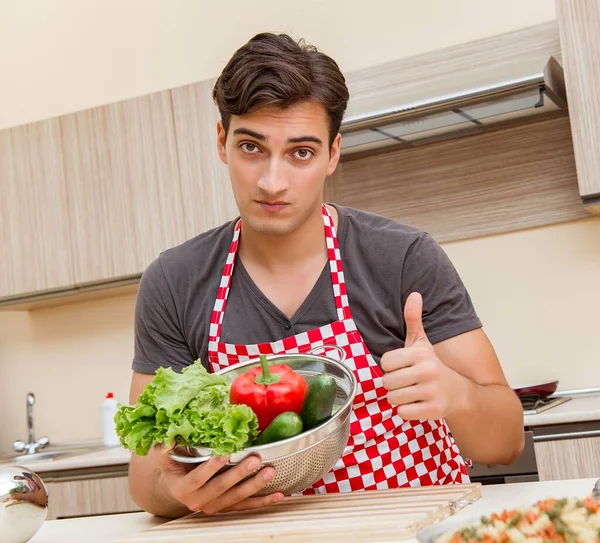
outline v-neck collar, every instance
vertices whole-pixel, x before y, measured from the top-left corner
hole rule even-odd
[[[238,258],[236,262],[234,273],[239,273],[240,280],[250,293],[263,308],[277,320],[283,324],[287,322],[294,324],[302,318],[314,304],[324,291],[326,287],[331,286],[330,275],[330,265],[327,261],[317,280],[308,294],[291,318],[290,318],[264,294],[256,284],[244,266],[242,260]]]
[[[254,281],[245,267],[241,259],[238,255],[234,269],[234,274],[239,272],[239,277],[241,282],[260,305],[273,317],[282,324],[289,322],[293,325],[299,321],[310,309],[316,302],[327,287],[333,288],[330,278],[330,263],[328,259],[315,283],[306,297],[295,312],[290,318],[262,292],[258,286]],[[338,218],[338,226],[337,233],[338,241],[341,245],[341,238],[344,233],[344,216],[337,205],[329,204],[334,206],[337,212]]]

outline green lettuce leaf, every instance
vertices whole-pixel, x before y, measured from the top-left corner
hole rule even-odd
[[[252,409],[245,405],[233,405],[229,403],[229,382],[225,377],[208,373],[198,359],[194,364],[186,368],[179,374],[170,369],[160,368],[155,377],[145,388],[134,406],[119,405],[115,418],[116,430],[122,444],[140,456],[145,456],[152,447],[161,443],[170,444],[174,440],[183,445],[211,448],[215,455],[227,455],[242,449],[258,436],[258,420]]]
[[[201,390],[208,386],[225,385],[229,382],[225,377],[208,373],[202,364],[197,361],[196,363],[183,369],[182,373],[176,373],[170,368],[159,368],[154,379],[154,389],[151,393],[154,406],[158,409],[164,409],[170,417],[177,411],[182,411],[187,405],[192,398],[196,397]]]

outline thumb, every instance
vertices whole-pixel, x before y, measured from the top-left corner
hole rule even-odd
[[[409,347],[421,340],[428,340],[423,325],[422,320],[423,300],[421,295],[417,292],[412,292],[407,299],[404,310],[404,317],[406,324],[406,334],[405,347]]]
[[[154,452],[158,457],[159,464],[164,477],[167,483],[171,480],[175,480],[184,475],[187,474],[187,470],[185,469],[185,465],[172,459],[168,454],[174,445],[174,441],[168,446],[165,444],[159,444],[153,447]]]

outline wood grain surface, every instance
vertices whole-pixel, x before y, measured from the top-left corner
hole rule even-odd
[[[186,237],[190,238],[235,218],[238,212],[231,187],[227,166],[220,160],[217,150],[216,126],[220,118],[218,111],[212,100],[213,79],[171,90],[172,95],[183,201]]]
[[[60,122],[54,119],[0,131],[0,298],[23,294],[72,286],[74,282],[66,192],[61,145]]]
[[[408,149],[402,149],[342,162],[340,169],[327,181],[325,196],[330,201],[382,215],[428,231],[439,243],[500,233],[591,217],[582,204],[578,191],[576,171],[568,116],[560,115],[533,123]]]
[[[208,541],[216,543],[261,543],[271,541],[290,543],[304,543],[312,541],[343,542],[374,542],[393,537],[398,540],[412,538],[419,529],[449,514],[451,502],[462,500],[474,501],[481,497],[481,485],[475,484],[400,489],[286,498],[283,502],[256,512],[238,513],[210,516],[197,513],[136,535],[120,540],[119,543],[185,543],[194,541]]]
[[[49,507],[47,520],[76,517],[141,511],[140,507],[130,498],[127,475],[118,477],[96,478],[82,480],[59,482],[51,482],[46,484],[49,495]]]
[[[553,56],[560,62],[561,58],[560,40],[556,20],[547,23],[438,50],[392,61],[345,74],[350,93],[350,100],[347,112],[347,117],[375,108],[377,104],[394,102],[398,96],[422,96],[438,88],[446,86],[447,82],[468,81],[473,75],[497,66],[520,63],[535,59]],[[586,0],[591,3],[597,0]]]
[[[600,23],[600,0],[556,0],[557,17],[560,35],[566,83],[580,191],[583,197],[595,196],[600,197]],[[594,206],[589,208],[600,215],[600,206]]]
[[[181,191],[180,187],[171,99],[169,91],[157,93],[64,116],[61,120],[65,169],[69,199],[69,219],[72,231],[76,283],[82,284],[140,273],[164,250],[184,241],[185,237]]]
[[[535,443],[535,451],[539,476],[542,481],[583,478],[600,476],[600,437],[588,437],[551,441],[546,441]]]

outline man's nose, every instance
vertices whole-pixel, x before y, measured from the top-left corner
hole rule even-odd
[[[285,165],[284,161],[278,158],[274,158],[269,160],[258,181],[258,187],[267,194],[277,194],[282,192],[289,188],[289,184],[287,178],[285,170]]]

